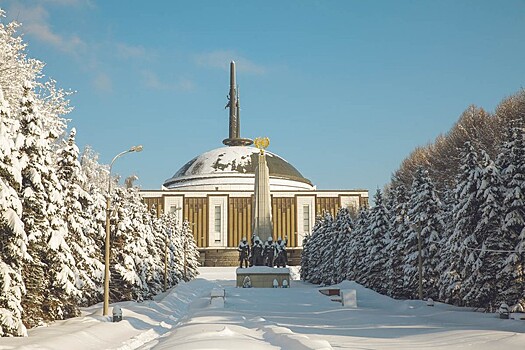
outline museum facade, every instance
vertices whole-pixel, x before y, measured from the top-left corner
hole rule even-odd
[[[202,261],[208,266],[236,263],[236,248],[243,237],[250,239],[252,229],[254,194],[254,171],[259,150],[250,146],[226,146],[206,152],[192,159],[163,184],[161,190],[142,190],[141,194],[149,209],[155,207],[158,213],[173,212],[178,216],[179,222],[185,220],[190,221],[195,240],[201,253]],[[294,167],[284,159],[270,152],[266,152],[268,166],[270,173],[270,188],[272,208],[273,238],[286,238],[292,259],[297,259],[304,237],[311,232],[316,217],[326,211],[335,216],[340,207],[347,207],[354,211],[368,205],[368,190],[319,190]]]
[[[252,232],[255,178],[255,171],[258,161],[259,149],[251,146],[252,141],[240,137],[239,101],[235,81],[235,67],[232,61],[231,66],[229,102],[227,106],[230,110],[229,129],[229,137],[222,142],[226,146],[211,150],[197,156],[185,164],[170,178],[165,181],[160,190],[144,190],[140,192],[149,210],[156,207],[157,213],[174,212],[180,222],[186,220],[190,222],[195,240],[201,254],[201,263],[206,266],[221,266],[237,264],[237,247],[242,237],[250,240]],[[359,189],[337,190],[319,190],[292,165],[276,154],[266,151],[266,161],[269,171],[269,177],[273,239],[286,239],[291,264],[298,264],[303,240],[311,231],[317,217],[326,211],[335,216],[340,207],[347,207],[356,213],[360,208],[368,206],[368,191]]]

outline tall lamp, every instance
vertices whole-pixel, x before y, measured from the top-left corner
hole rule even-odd
[[[110,164],[110,168],[108,178],[108,186],[106,208],[106,226],[105,249],[105,263],[104,286],[104,294],[103,315],[109,315],[109,278],[110,270],[109,272],[110,258],[110,218],[111,196],[111,177],[112,167],[114,163],[117,159],[125,154],[135,152],[141,152],[143,148],[142,144],[137,146],[134,146],[129,149],[118,154],[114,157]]]

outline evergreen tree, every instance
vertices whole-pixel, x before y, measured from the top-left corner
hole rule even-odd
[[[332,218],[330,222],[325,222],[326,226],[323,231],[322,237],[321,248],[321,259],[319,267],[319,271],[320,279],[321,283],[325,285],[331,285],[335,283],[335,265],[337,244],[336,221]]]
[[[111,273],[110,284],[110,300],[115,301],[132,300],[141,301],[150,297],[147,281],[147,266],[148,258],[146,242],[142,235],[146,234],[143,226],[132,199],[133,194],[129,190],[119,187],[115,187],[112,196],[113,207],[118,209],[110,215],[111,227],[111,256],[110,269]]]
[[[157,218],[156,208],[149,212],[143,204],[143,223],[151,229],[147,230],[149,234],[145,237],[148,251],[148,259],[147,264],[148,266],[147,277],[146,277],[150,292],[154,295],[161,293],[164,289],[164,270],[167,239],[167,230],[161,218]],[[136,199],[140,202],[140,197]]]
[[[184,280],[188,281],[194,278],[198,275],[199,257],[199,253],[197,248],[197,244],[189,223],[186,219],[182,225],[182,233],[181,237],[183,240],[183,244],[185,256],[184,265],[182,266],[184,270]]]
[[[525,265],[525,131],[522,120],[516,120],[513,124],[508,136],[509,138],[502,151],[502,155],[499,162],[502,166],[502,170],[504,186],[504,201],[503,242],[508,242],[511,247],[506,246],[509,251],[514,251],[507,256],[501,275],[502,279],[508,281],[503,290],[503,297],[511,304],[520,304],[525,306],[525,302],[523,292],[525,288],[525,278],[523,269]]]
[[[42,118],[35,106],[31,82],[26,82],[23,95],[20,101],[21,132],[24,137],[24,143],[21,148],[22,184],[20,195],[23,199],[23,220],[29,240],[28,252],[33,260],[24,266],[24,278],[28,290],[27,297],[24,301],[25,323],[32,326],[48,321],[75,316],[79,313],[74,300],[81,294],[76,285],[76,280],[78,273],[75,260],[71,254],[71,250],[65,239],[67,232],[65,223],[60,212],[64,206],[61,185],[52,166],[50,141],[45,131]]]
[[[366,243],[367,241],[368,229],[370,225],[370,219],[369,210],[366,208],[362,208],[356,221],[354,226],[352,243],[347,248],[347,255],[348,259],[347,266],[346,279],[356,281],[363,284],[364,278],[369,264],[370,258],[367,254]]]
[[[462,173],[458,176],[457,185],[455,189],[455,205],[452,212],[452,217],[454,224],[454,230],[448,240],[446,246],[448,257],[448,267],[442,280],[442,283],[446,284],[445,291],[447,295],[447,299],[462,304],[463,298],[467,291],[467,286],[462,285],[465,277],[471,274],[474,268],[474,264],[477,259],[476,249],[482,246],[475,235],[475,229],[480,219],[480,204],[477,196],[480,180],[480,175],[477,152],[470,142],[465,142],[461,155],[461,167]]]
[[[306,281],[307,281],[310,273],[310,257],[311,253],[310,244],[310,234],[308,234],[303,238],[302,245],[303,248],[301,252],[300,271],[300,276],[301,280]]]
[[[1,244],[0,259],[0,336],[22,336],[27,335],[25,326],[22,321],[22,299],[25,293],[25,286],[22,275],[22,267],[23,261],[28,259],[27,250],[27,238],[21,218],[22,214],[22,204],[17,192],[21,184],[21,170],[17,162],[19,157],[17,146],[14,141],[16,132],[19,127],[18,121],[11,118],[9,105],[4,98],[2,89],[0,86],[0,240]],[[0,34],[4,28],[0,26]]]
[[[305,275],[305,280],[315,284],[320,284],[322,281],[323,254],[325,242],[325,237],[329,227],[332,225],[333,219],[329,212],[325,212],[322,216],[317,218],[313,228],[311,236],[309,239],[308,259],[310,263],[308,270],[308,275]]]
[[[167,264],[167,279],[168,287],[171,287],[179,283],[183,278],[180,267],[183,265],[183,261],[177,259],[177,252],[182,251],[183,248],[176,236],[180,236],[181,228],[176,215],[174,213],[168,212],[161,215],[160,219],[164,229],[167,248],[168,259]],[[166,253],[166,245],[164,249]]]
[[[101,295],[100,285],[102,284],[103,267],[99,241],[96,240],[97,234],[96,228],[93,224],[92,208],[93,200],[90,194],[85,190],[86,180],[79,161],[79,150],[75,142],[76,131],[73,127],[67,140],[58,151],[57,164],[57,174],[63,189],[64,197],[64,219],[67,224],[68,233],[66,240],[70,247],[78,268],[79,276],[77,284],[82,293],[78,301],[79,305],[87,306],[100,301]]]
[[[345,279],[347,274],[348,266],[347,267],[348,261],[347,248],[351,243],[352,239],[353,221],[349,209],[343,206],[337,213],[334,224],[335,244],[335,258],[332,279],[334,283],[339,283]]]
[[[443,230],[443,224],[441,221],[441,205],[427,171],[420,167],[416,172],[410,195],[408,215],[409,221],[413,228],[405,246],[405,251],[407,258],[405,261],[405,271],[408,290],[416,290],[417,283],[419,276],[419,258],[421,258],[421,271],[424,297],[437,298],[439,289],[438,285],[439,273],[438,267],[439,261],[439,253],[441,241],[440,234]],[[422,246],[419,251],[419,244]],[[409,296],[414,297],[415,293]]]
[[[504,262],[504,256],[501,251],[509,246],[502,241],[503,236],[502,231],[502,219],[503,217],[501,180],[499,172],[494,163],[486,152],[481,151],[481,171],[480,184],[478,192],[478,198],[480,205],[481,218],[476,227],[474,233],[479,242],[482,242],[474,268],[473,272],[470,276],[466,276],[472,286],[463,299],[469,304],[490,309],[496,301],[499,305],[502,301],[498,293],[502,286],[500,281],[498,281],[498,274]]]
[[[389,280],[387,281],[388,287],[388,292],[390,296],[400,298],[408,297],[410,291],[405,291],[403,287],[404,285],[403,278],[404,272],[405,242],[407,238],[407,234],[410,230],[407,217],[408,193],[406,188],[403,182],[393,179],[388,200],[389,200],[391,231],[391,239],[390,243],[386,248],[388,255],[388,260],[386,266],[388,273]]]
[[[386,286],[384,282],[387,278],[384,270],[388,257],[385,253],[387,247],[390,243],[390,226],[388,213],[383,201],[382,191],[378,189],[374,197],[375,205],[370,211],[370,225],[365,240],[365,248],[369,261],[367,269],[363,279],[364,285],[380,293],[386,293]]]

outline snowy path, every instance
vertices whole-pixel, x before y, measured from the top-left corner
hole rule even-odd
[[[120,303],[124,314],[124,321],[114,324],[100,314],[101,305],[85,310],[84,316],[32,330],[29,338],[0,339],[0,349],[51,349],[55,350],[86,349],[152,350],[167,349],[306,349],[458,349],[473,348],[477,350],[494,349],[523,349],[525,345],[525,321],[500,320],[493,315],[472,312],[438,303],[435,307],[429,307],[418,301],[396,301],[350,282],[344,282],[344,287],[357,289],[358,309],[342,308],[340,304],[319,293],[317,286],[294,280],[290,289],[250,289],[234,288],[234,268],[202,268],[200,278],[180,285],[154,301]],[[210,306],[210,291],[219,286],[226,289],[226,301],[224,309]]]
[[[167,349],[171,348],[194,349],[210,348],[223,349],[245,348],[247,344],[256,349],[270,349],[274,348],[293,349],[418,349],[426,348],[447,349],[474,347],[478,350],[500,348],[521,349],[525,343],[525,322],[500,320],[491,315],[475,313],[439,303],[433,308],[419,301],[396,301],[349,282],[344,282],[347,286],[357,289],[359,309],[345,309],[317,291],[318,287],[295,280],[290,289],[239,289],[233,287],[233,281],[217,281],[226,289],[226,304],[224,309],[216,309],[209,306],[208,294],[203,298],[184,324],[142,349]],[[203,269],[202,278],[213,280],[224,278],[219,269],[207,271]]]

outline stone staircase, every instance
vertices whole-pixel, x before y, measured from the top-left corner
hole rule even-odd
[[[238,261],[239,254],[236,248],[223,248],[219,249],[211,248],[199,248],[200,255],[199,262],[200,266],[211,267],[215,267],[239,266],[239,259]],[[288,256],[288,265],[294,266],[295,265],[300,265],[301,256],[302,248],[287,248]]]

